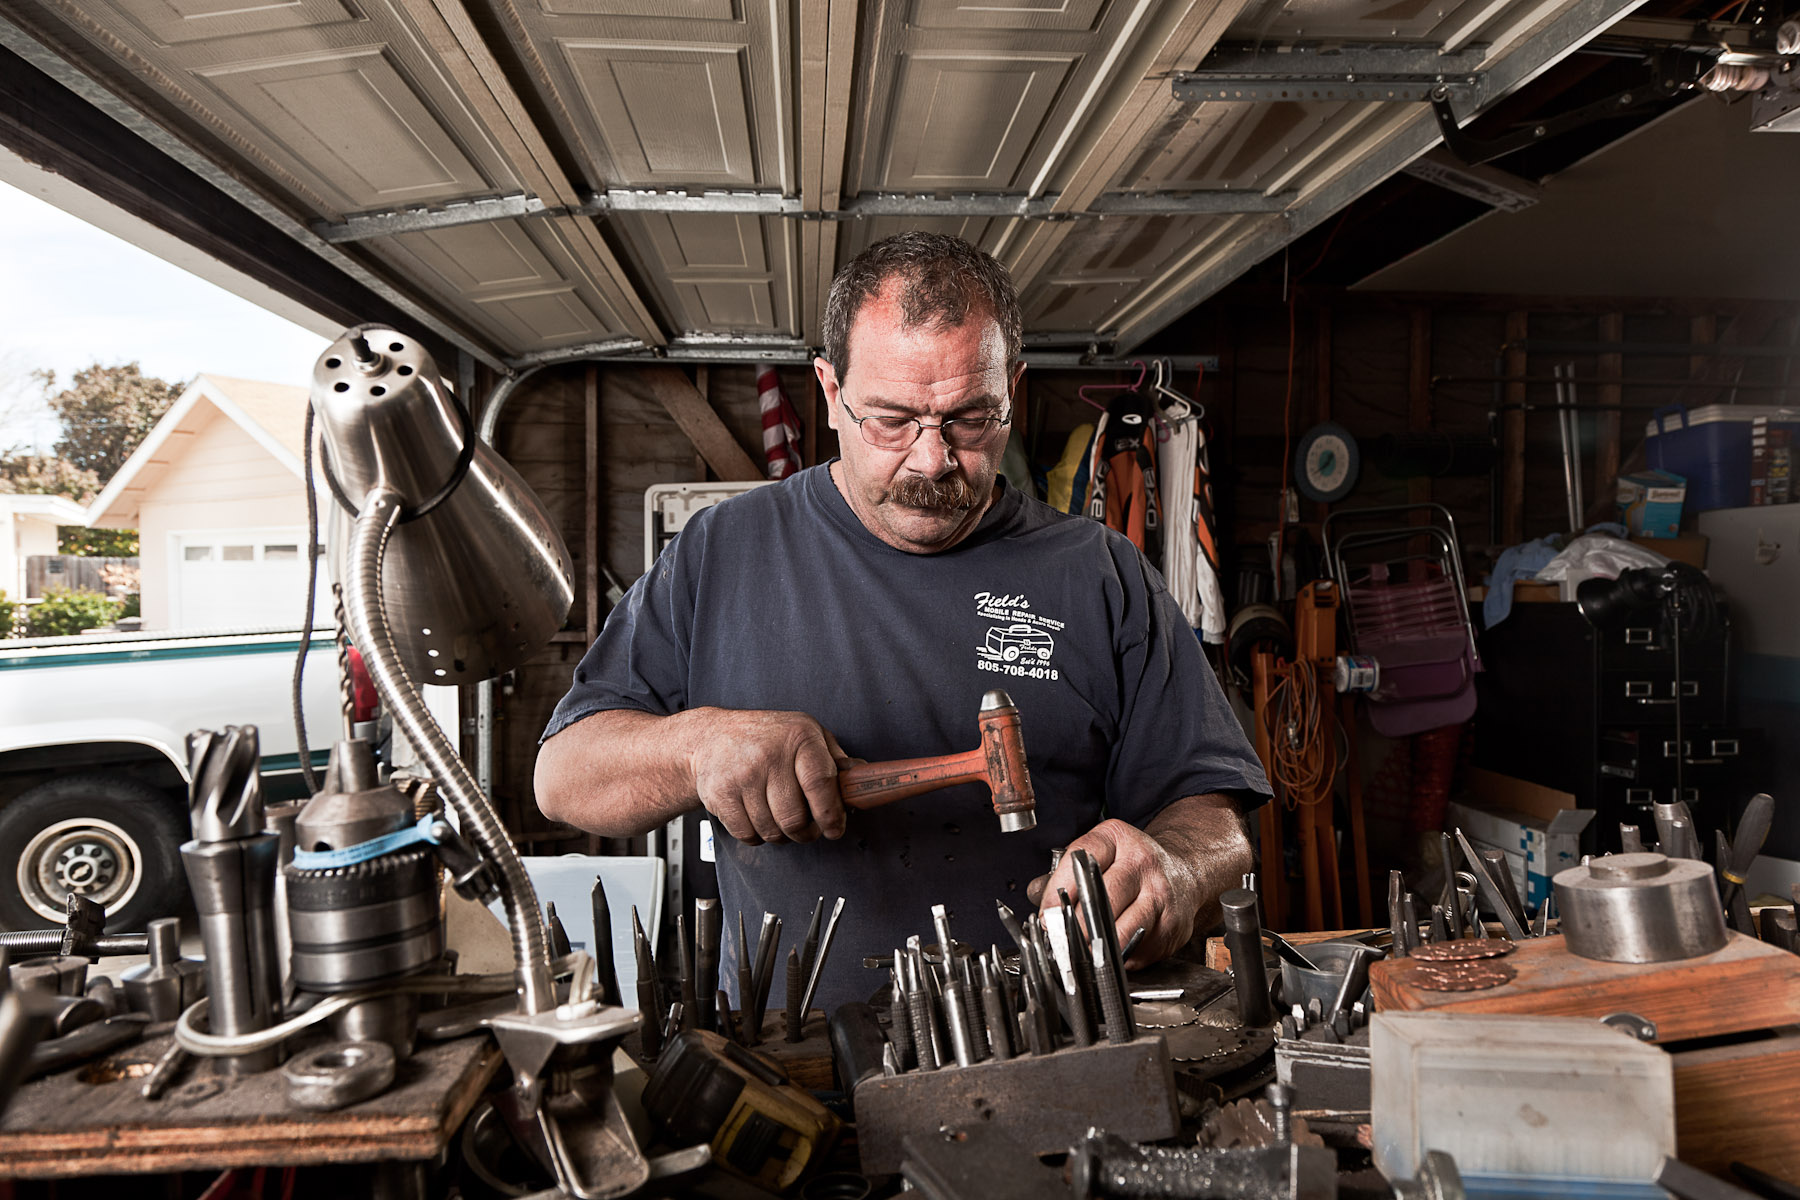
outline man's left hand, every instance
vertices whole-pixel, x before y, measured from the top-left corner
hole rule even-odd
[[[1145,933],[1125,965],[1132,970],[1159,962],[1188,943],[1204,914],[1216,919],[1216,900],[1223,891],[1234,886],[1251,863],[1251,851],[1240,821],[1226,797],[1196,796],[1174,802],[1143,829],[1111,818],[1071,843],[1054,873],[1031,881],[1026,894],[1044,913],[1060,905],[1059,888],[1076,897],[1073,852],[1085,849],[1100,870],[1122,947],[1141,928]]]

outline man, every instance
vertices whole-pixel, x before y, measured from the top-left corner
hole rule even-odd
[[[825,1006],[868,995],[884,980],[859,963],[930,930],[929,905],[947,904],[957,937],[981,945],[1003,940],[993,901],[1020,908],[1074,887],[1068,862],[1045,882],[1051,847],[1087,848],[1102,869],[1123,941],[1145,930],[1129,966],[1156,962],[1186,943],[1219,894],[1251,867],[1238,797],[1269,789],[1178,606],[1130,542],[1090,520],[1060,514],[997,479],[1020,374],[1021,317],[1012,283],[996,260],[954,238],[910,232],[875,244],[840,272],[826,301],[825,355],[814,363],[841,458],[721,504],[695,517],[612,614],[547,728],[536,770],[536,795],[546,816],[611,836],[636,835],[701,806],[728,836],[716,840],[723,908],[755,922],[765,909],[783,915],[792,942],[818,895],[849,897],[819,994]],[[1035,831],[1001,834],[983,786],[965,786],[846,814],[835,780],[845,762],[949,754],[975,745],[981,694],[1001,686],[1017,704],[1038,805]]]

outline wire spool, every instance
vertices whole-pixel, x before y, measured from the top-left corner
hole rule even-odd
[[[1379,685],[1380,674],[1378,662],[1373,656],[1352,654],[1337,656],[1333,677],[1334,689],[1340,694],[1365,693],[1373,692]]]
[[[1293,470],[1295,485],[1304,496],[1316,502],[1330,503],[1346,498],[1357,484],[1360,467],[1360,452],[1355,439],[1345,428],[1327,421],[1307,431],[1296,446]]]
[[[1598,858],[1555,875],[1553,882],[1555,904],[1568,950],[1578,956],[1603,961],[1633,963],[1667,962],[1697,957],[1718,951],[1727,944],[1727,932],[1713,871],[1704,861],[1671,858],[1656,853],[1629,853]]]

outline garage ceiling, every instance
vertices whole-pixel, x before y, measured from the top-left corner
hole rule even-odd
[[[1126,351],[1431,148],[1439,137],[1416,80],[1441,70],[1464,121],[1554,64],[1641,0],[690,0],[0,0],[0,43],[259,213],[276,228],[475,356],[508,369],[599,354],[795,358],[817,339],[822,294],[838,264],[882,235],[920,226],[959,234],[1002,257],[1021,284],[1030,346]]]

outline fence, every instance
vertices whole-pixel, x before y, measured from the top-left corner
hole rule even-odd
[[[109,589],[104,576],[108,568],[125,567],[136,573],[140,560],[136,557],[113,557],[58,555],[33,555],[26,558],[26,599],[42,598],[49,587],[107,593]]]

